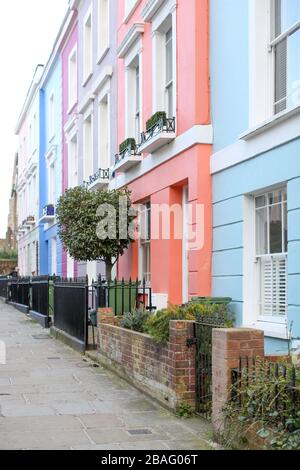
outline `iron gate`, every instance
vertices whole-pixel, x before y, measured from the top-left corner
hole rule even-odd
[[[212,333],[214,328],[224,328],[226,325],[222,316],[216,315],[216,316],[201,318],[198,317],[195,326],[195,337],[194,342],[196,345],[196,412],[206,419],[211,419],[212,407]]]

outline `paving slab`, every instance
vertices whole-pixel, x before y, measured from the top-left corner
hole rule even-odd
[[[81,355],[62,343],[50,337],[49,333],[12,307],[0,302],[0,340],[6,341],[7,351],[7,365],[0,365],[0,450],[16,449],[25,450],[137,450],[204,450],[212,448],[210,441],[211,427],[209,423],[200,419],[185,420],[179,419],[123,380],[101,367],[95,367],[93,361]]]

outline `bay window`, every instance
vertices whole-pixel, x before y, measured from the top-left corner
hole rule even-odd
[[[272,191],[255,197],[255,214],[256,236],[256,255],[258,266],[259,300],[259,320],[266,321],[271,321],[275,323],[284,323],[287,315],[287,239],[287,197],[286,188]]]

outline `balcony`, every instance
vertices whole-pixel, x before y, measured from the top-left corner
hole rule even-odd
[[[139,149],[139,153],[147,153],[151,154],[158,150],[165,145],[173,141],[176,137],[176,118],[169,118],[161,117],[157,122],[146,131],[141,134],[141,143]]]
[[[54,222],[55,218],[55,208],[53,204],[49,204],[44,207],[41,219],[40,220],[41,223],[47,224]]]
[[[103,189],[107,187],[109,183],[110,174],[110,170],[108,169],[102,169],[100,168],[95,174],[89,177],[89,180],[84,182],[83,185],[88,189],[92,191]]]
[[[131,143],[129,143],[129,145],[121,152],[115,156],[115,164],[114,171],[117,172],[125,172],[134,167],[140,164],[142,160],[142,156],[139,148],[135,146]]]

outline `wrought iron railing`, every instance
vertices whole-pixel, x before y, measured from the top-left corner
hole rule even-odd
[[[151,128],[146,131],[141,133],[141,145],[143,145],[148,142],[156,136],[163,133],[175,133],[176,131],[176,121],[175,117],[173,118],[162,118],[157,121]]]
[[[108,183],[110,176],[110,171],[109,169],[105,169],[99,168],[94,174],[90,176],[88,181],[84,181],[83,184],[84,187],[89,188],[94,185],[97,181],[102,180],[107,180]]]
[[[139,147],[137,146],[133,147],[130,143],[123,151],[118,154],[115,155],[115,165],[116,165],[125,159],[131,156],[140,156]]]

